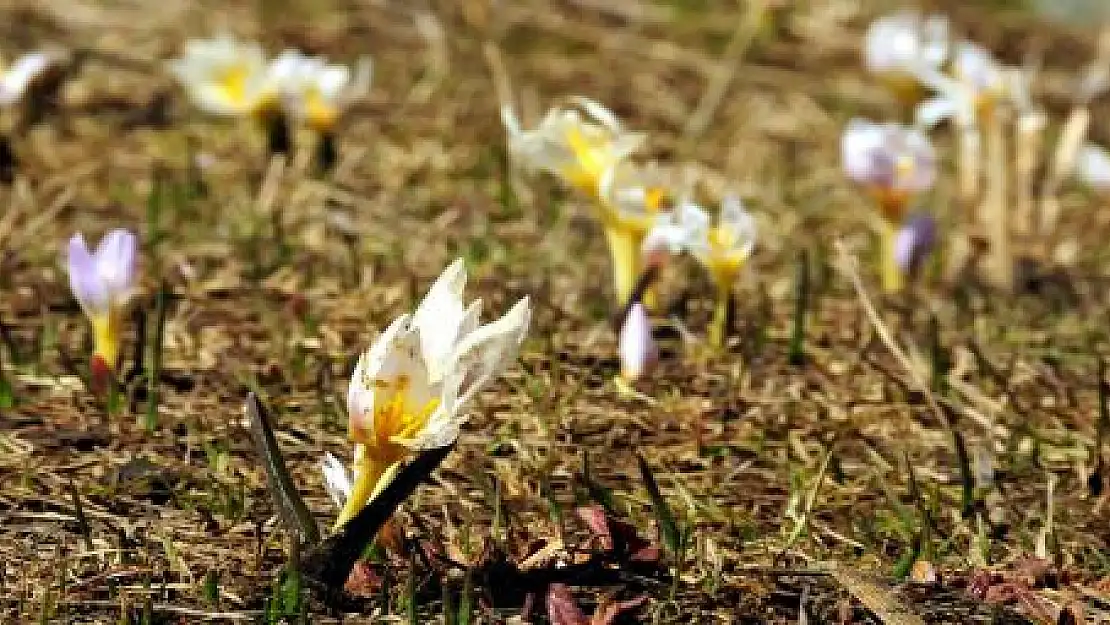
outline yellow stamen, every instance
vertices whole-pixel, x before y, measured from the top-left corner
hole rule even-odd
[[[659,187],[647,187],[645,194],[644,204],[647,212],[653,214],[659,213],[666,198],[666,190]]]
[[[563,172],[569,183],[593,197],[597,197],[599,181],[604,172],[612,164],[612,158],[607,149],[608,141],[587,137],[580,129],[572,127],[566,133],[566,141],[575,158],[575,165]]]
[[[232,104],[241,105],[245,103],[247,92],[247,83],[251,73],[250,68],[244,64],[239,64],[224,69],[217,77],[216,82],[217,86],[226,100]]]
[[[371,381],[380,393],[392,387],[394,392],[391,398],[375,407],[372,419],[372,431],[353,430],[350,437],[362,446],[355,467],[355,481],[352,491],[334,527],[339,528],[362,509],[391,479],[400,462],[413,452],[404,444],[417,438],[427,426],[431,417],[440,406],[440,400],[435,397],[416,409],[408,405],[408,392],[412,382],[406,375],[399,375],[395,382]]]
[[[746,260],[746,255],[743,249],[738,247],[739,241],[736,233],[729,229],[718,226],[709,229],[707,236],[709,246],[710,268],[715,280],[719,281],[727,279],[730,283],[736,276]]]

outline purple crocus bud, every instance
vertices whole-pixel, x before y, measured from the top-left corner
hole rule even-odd
[[[110,370],[114,368],[119,350],[120,333],[124,309],[134,287],[136,258],[136,236],[127,230],[115,229],[103,237],[94,252],[90,253],[82,233],[72,236],[68,247],[67,264],[71,290],[92,324],[94,339],[93,367]]]
[[[621,361],[621,374],[627,381],[633,381],[650,370],[658,358],[658,351],[653,339],[651,322],[642,303],[636,301],[630,308],[620,332],[619,339],[619,353]]]
[[[932,216],[924,214],[918,214],[912,216],[902,225],[897,234],[894,246],[895,261],[906,275],[915,275],[936,244],[936,223]]]

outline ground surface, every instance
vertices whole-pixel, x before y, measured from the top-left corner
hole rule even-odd
[[[444,265],[461,254],[472,272],[468,293],[496,312],[528,293],[536,304],[532,331],[517,365],[481,397],[455,453],[397,516],[397,526],[458,565],[439,569],[414,556],[377,557],[352,585],[367,596],[344,622],[412,619],[430,623],[470,601],[477,622],[547,618],[541,574],[496,573],[499,560],[564,581],[587,612],[604,597],[648,598],[621,618],[652,623],[800,622],[800,607],[812,622],[1067,622],[1060,609],[1082,605],[1089,619],[1110,607],[1107,513],[1097,445],[1099,359],[1105,358],[1108,212],[1098,199],[1069,188],[1058,241],[1071,243],[1073,261],[1057,270],[1044,267],[1016,298],[936,280],[901,298],[880,298],[868,263],[861,274],[884,323],[923,363],[939,352],[952,368],[936,407],[886,344],[840,266],[835,240],[866,262],[872,254],[871,212],[837,168],[839,131],[851,115],[894,116],[898,108],[858,67],[859,36],[875,9],[835,0],[789,3],[764,21],[702,133],[685,127],[710,84],[731,72],[718,61],[745,15],[731,2],[501,2],[390,2],[198,3],[168,0],[158,3],[4,3],[0,31],[4,54],[49,42],[72,51],[76,66],[41,123],[24,129],[17,113],[6,118],[19,162],[14,183],[0,188],[0,359],[16,405],[0,410],[0,610],[5,622],[199,622],[205,619],[257,621],[284,591],[275,576],[291,556],[243,420],[243,398],[253,388],[271,408],[285,457],[322,528],[335,516],[316,467],[324,449],[349,459],[342,402],[353,359],[394,316],[411,308]],[[566,94],[589,94],[651,134],[650,157],[700,162],[708,179],[733,183],[758,217],[763,232],[751,270],[739,286],[733,347],[719,355],[672,339],[639,398],[617,392],[607,256],[588,207],[550,181],[507,175],[498,94],[512,95],[527,121]],[[286,169],[267,166],[254,130],[193,113],[161,67],[187,39],[218,28],[347,60],[368,52],[375,60],[374,90],[343,120],[338,168],[325,180],[308,175],[310,154],[297,152]],[[75,230],[96,236],[117,225],[137,229],[144,242],[142,291],[136,302],[152,335],[160,282],[168,291],[155,431],[144,428],[148,393],[134,380],[128,404],[112,415],[81,383],[89,334],[60,264],[62,245]],[[1045,24],[1021,12],[996,13],[956,3],[958,24],[1015,62],[1036,43],[1049,68],[1038,90],[1059,123],[1068,103],[1066,81],[1093,54],[1094,34]],[[591,483],[610,490],[614,512],[656,547],[658,513],[637,469],[636,453],[646,458],[686,540],[682,554],[634,566],[621,556],[578,577],[558,572],[599,543],[583,521]],[[703,335],[711,290],[691,262],[669,268],[659,295],[697,335]],[[809,250],[810,306],[803,364],[788,362],[798,257]],[[947,176],[929,203],[952,224],[959,221]],[[314,598],[304,606],[306,622],[325,622],[337,615]],[[1096,102],[1095,137],[1108,132]]]

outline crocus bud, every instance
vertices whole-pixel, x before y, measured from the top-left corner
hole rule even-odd
[[[620,332],[619,341],[619,353],[621,361],[621,374],[627,381],[633,381],[649,371],[658,359],[658,351],[653,339],[651,322],[642,303],[636,301],[630,308]]]
[[[115,367],[119,351],[120,335],[125,308],[135,282],[136,236],[127,230],[117,229],[106,234],[93,253],[89,252],[83,235],[76,233],[69,242],[67,262],[71,290],[89,319],[93,330],[94,350],[92,358],[94,378],[103,377]]]
[[[916,273],[932,251],[936,241],[936,222],[930,215],[919,214],[911,217],[905,222],[899,230],[894,245],[895,262],[905,274],[912,275]]]

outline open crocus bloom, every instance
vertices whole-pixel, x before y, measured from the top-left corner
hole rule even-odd
[[[22,98],[29,88],[33,84],[59,63],[60,57],[56,54],[48,52],[33,52],[22,56],[0,73],[0,105],[8,105],[16,102]]]
[[[906,11],[876,19],[869,27],[865,37],[863,52],[866,68],[887,82],[897,95],[906,100],[915,100],[919,86],[918,74],[921,67],[938,69],[947,58],[949,46],[948,25],[946,18],[938,16],[922,17],[919,13]]]
[[[715,224],[707,212],[693,202],[684,201],[677,210],[678,222],[685,235],[685,248],[707,269],[718,283],[731,284],[753,251],[757,235],[755,218],[745,210],[740,198],[733,196],[727,196],[721,201],[719,214]]]
[[[569,185],[593,197],[597,197],[601,176],[615,164],[626,159],[643,145],[645,134],[625,131],[616,116],[601,104],[583,97],[573,97],[569,106],[550,109],[535,130],[523,130],[514,112],[507,106],[502,107],[502,119],[508,133],[510,152],[522,165],[530,169],[546,171],[560,177]]]
[[[347,66],[330,64],[322,57],[309,57],[296,50],[286,50],[270,64],[269,73],[271,80],[279,86],[283,102],[287,111],[293,119],[300,120],[315,131],[323,133],[330,132],[346,106],[352,101],[368,92],[371,80],[372,67],[368,58],[361,59],[352,77],[352,71]]]
[[[885,219],[900,223],[910,197],[930,189],[936,177],[936,159],[933,147],[927,136],[915,129],[892,123],[878,124],[856,117],[850,121],[842,137],[841,147],[843,166],[849,178],[864,187],[874,195]]]
[[[683,236],[683,247],[689,252],[708,270],[716,285],[717,299],[709,335],[710,343],[716,347],[722,346],[724,342],[732,285],[754,249],[757,233],[755,220],[744,208],[739,198],[734,196],[726,196],[721,202],[716,224],[707,212],[691,201],[683,201],[676,211],[677,225]]]
[[[964,128],[976,127],[981,119],[990,115],[1003,100],[1010,100],[1021,109],[1027,96],[1032,76],[1026,70],[1002,66],[986,49],[973,43],[962,42],[953,49],[951,64],[951,77],[934,67],[917,67],[917,75],[924,84],[937,92],[936,96],[922,103],[916,111],[916,119],[919,125],[930,128],[947,119],[951,119]]]
[[[183,57],[169,62],[169,69],[185,89],[192,102],[200,109],[210,114],[233,117],[258,116],[276,106],[278,94],[260,46],[256,43],[242,43],[226,35],[209,40],[191,40],[187,42]]]
[[[335,526],[339,527],[355,515],[391,478],[400,462],[422,450],[450,445],[457,439],[464,417],[463,408],[492,377],[513,361],[526,332],[530,317],[529,299],[522,299],[499,320],[479,326],[480,301],[464,306],[461,295],[467,278],[461,258],[447,268],[434,284],[414,314],[398,317],[360,359],[351,379],[348,393],[349,435],[356,444],[353,487]]]
[[[880,257],[884,289],[892,293],[902,289],[903,275],[895,260],[895,248],[896,238],[912,197],[931,188],[936,178],[936,159],[934,150],[928,138],[919,130],[895,124],[877,124],[861,119],[853,119],[849,123],[842,138],[842,154],[843,166],[848,177],[868,190],[874,197],[883,218],[880,239],[881,248]]]
[[[68,248],[67,264],[71,289],[93,327],[94,345],[93,361],[95,370],[97,366],[106,371],[115,367],[119,351],[120,333],[126,304],[134,287],[136,252],[136,236],[126,230],[116,229],[104,236],[94,252],[90,253],[82,234],[76,234],[71,238]]]

